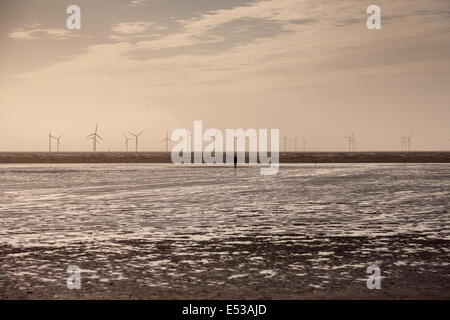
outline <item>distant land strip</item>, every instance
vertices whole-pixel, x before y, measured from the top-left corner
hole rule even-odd
[[[69,164],[74,163],[171,163],[171,152],[61,152],[0,152],[0,163],[7,164],[28,164],[41,163],[45,164],[58,163],[65,163]],[[280,152],[280,163],[450,163],[450,152]],[[246,155],[246,162],[248,162],[248,152]]]

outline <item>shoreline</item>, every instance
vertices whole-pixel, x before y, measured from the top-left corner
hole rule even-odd
[[[62,152],[0,152],[0,164],[37,164],[35,163],[49,164],[104,163],[172,163],[170,152]],[[280,152],[279,162],[282,163],[450,163],[450,151],[437,151],[435,152]],[[248,164],[248,153],[246,153],[246,161]]]

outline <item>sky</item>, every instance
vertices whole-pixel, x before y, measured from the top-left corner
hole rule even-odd
[[[280,129],[280,135],[289,137],[288,149],[293,150],[293,137],[306,138],[308,151],[345,151],[348,144],[343,137],[355,132],[358,151],[382,151],[401,150],[401,135],[412,135],[412,150],[450,150],[450,0],[339,0],[243,0],[59,0],[1,0],[0,5],[0,151],[46,151],[49,145],[45,140],[50,128],[55,136],[62,134],[61,151],[89,151],[92,143],[86,139],[98,123],[99,133],[104,140],[98,147],[99,151],[123,151],[125,147],[123,133],[144,131],[139,144],[142,151],[163,151],[165,134],[179,128],[192,129],[194,120],[202,120],[204,128]],[[73,3],[81,7],[81,30],[66,29],[66,8]],[[366,25],[368,6],[373,4],[381,7],[381,30],[369,30]]]

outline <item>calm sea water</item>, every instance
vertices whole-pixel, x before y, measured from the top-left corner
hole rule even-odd
[[[204,243],[202,254],[190,259],[190,271],[174,270],[174,274],[190,274],[195,284],[195,272],[208,269],[208,260],[221,259],[218,245],[228,246],[223,255],[230,255],[229,246],[247,244],[258,239],[264,239],[273,245],[295,240],[307,242],[316,237],[322,239],[329,237],[372,237],[376,238],[412,234],[431,239],[450,240],[449,192],[450,188],[450,164],[302,164],[281,166],[279,174],[274,176],[260,176],[258,167],[214,167],[176,166],[168,164],[85,164],[81,165],[0,165],[0,245],[16,248],[45,248],[51,250],[81,246],[92,254],[55,258],[69,262],[87,263],[92,257],[109,265],[113,264],[109,255],[130,250],[137,251],[128,260],[116,263],[115,271],[116,279],[130,277],[125,270],[136,268],[142,264],[161,271],[169,265],[179,266],[180,260],[172,261],[170,257],[188,255],[200,243]],[[20,252],[3,261],[2,271],[16,276],[41,273],[40,277],[52,281],[50,270],[42,276],[46,257],[39,263],[36,255],[27,260],[27,253]],[[164,241],[171,242],[170,255],[153,255],[144,250]],[[255,264],[260,257],[254,257],[254,272],[272,278],[279,271]],[[232,266],[228,278],[246,276],[248,271]],[[152,285],[163,286],[169,283],[167,271],[158,281],[153,280]],[[326,260],[331,253],[324,251],[316,262]],[[145,241],[145,245],[134,246],[132,241]],[[33,261],[40,266],[39,271],[31,265]],[[215,257],[207,256],[210,248]]]

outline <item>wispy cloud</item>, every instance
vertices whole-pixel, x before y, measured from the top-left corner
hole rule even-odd
[[[157,32],[167,29],[165,28],[167,27],[158,25],[154,22],[142,21],[135,22],[128,22],[118,23],[111,26],[111,31],[114,33],[110,35],[111,39],[115,40],[126,41],[132,38],[143,38],[151,35],[153,36],[158,34]]]
[[[152,24],[151,22],[146,22],[142,21],[140,22],[131,22],[114,24],[111,28],[112,31],[117,33],[124,34],[130,34],[141,33],[147,30]]]
[[[46,38],[58,40],[62,40],[79,37],[79,34],[70,30],[62,28],[42,28],[40,22],[32,25],[16,29],[8,33],[8,37],[12,39],[25,40],[33,40],[37,39]]]
[[[148,2],[148,0],[132,0],[131,2],[126,5],[126,7],[132,7],[132,8],[141,6]]]

